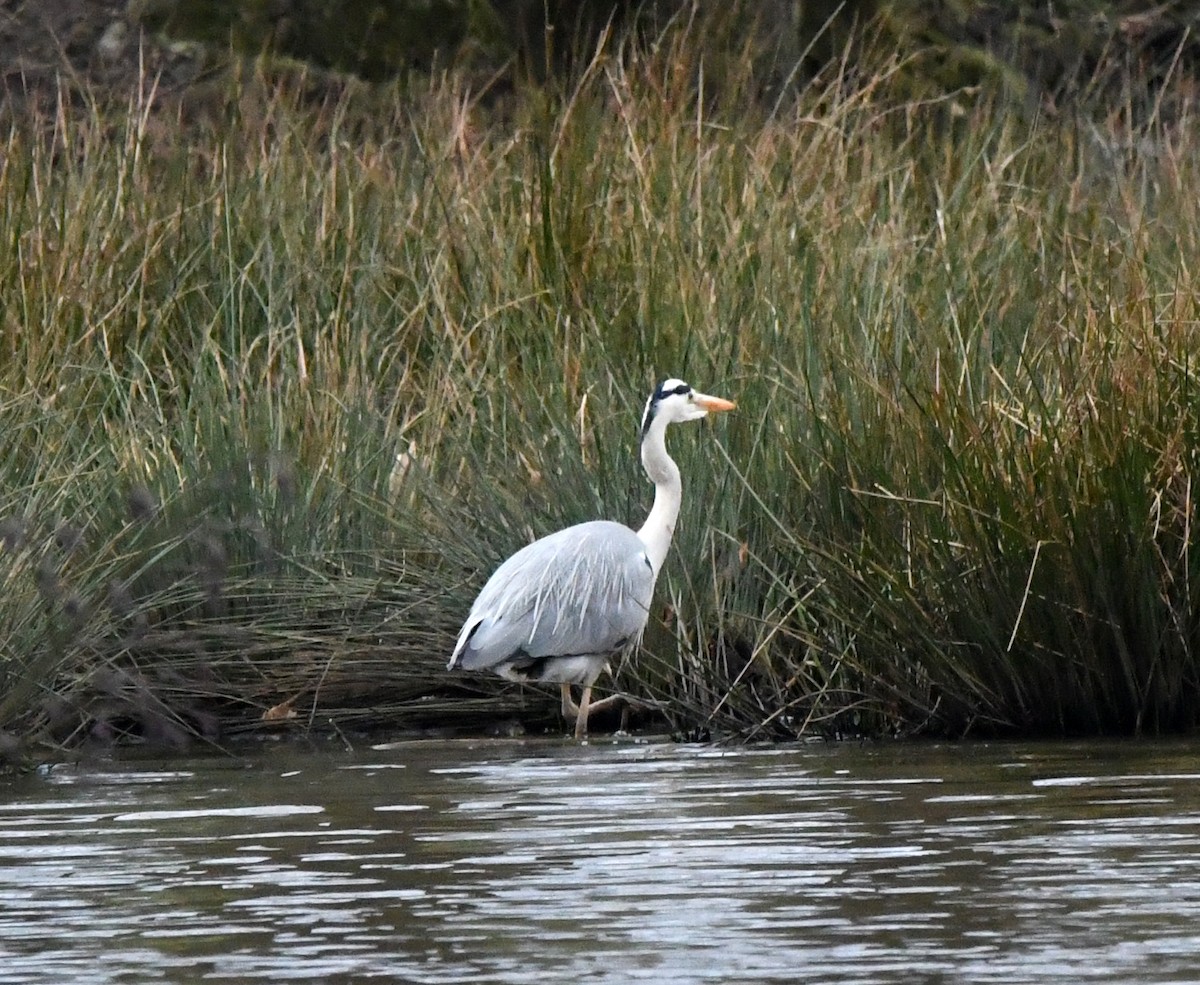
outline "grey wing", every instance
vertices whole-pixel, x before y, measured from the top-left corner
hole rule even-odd
[[[536,657],[610,654],[638,637],[644,628],[656,578],[639,537],[631,530],[616,522],[594,521],[562,530],[528,545],[501,565],[480,593],[459,636],[449,668],[490,669],[521,655]]]

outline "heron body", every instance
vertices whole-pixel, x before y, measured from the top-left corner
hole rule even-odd
[[[477,598],[458,641],[456,666],[466,670],[488,669],[510,679],[587,685],[599,673],[611,655],[636,640],[645,625],[655,579],[644,544],[630,528],[611,521],[590,521],[561,530],[524,547],[500,566]],[[569,571],[544,562],[547,557],[569,559]]]
[[[654,506],[639,532],[616,522],[600,520],[577,524],[534,541],[503,562],[478,595],[458,637],[448,670],[490,671],[512,680],[560,684],[564,715],[576,717],[575,738],[586,738],[588,713],[600,705],[590,703],[591,686],[612,657],[638,644],[646,624],[657,576],[666,557],[681,503],[680,471],[665,449],[665,434],[668,424],[703,418],[707,413],[733,409],[732,402],[698,393],[681,381],[672,379],[660,384],[648,400],[642,422],[641,463],[656,487]],[[570,696],[571,684],[583,688],[578,708]]]

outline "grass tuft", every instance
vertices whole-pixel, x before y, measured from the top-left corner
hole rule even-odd
[[[150,81],[125,110],[68,105],[8,134],[0,174],[0,433],[0,730],[61,743],[131,737],[172,746],[242,730],[306,728],[554,726],[554,695],[444,674],[444,660],[471,598],[495,563],[537,535],[595,516],[639,524],[652,495],[637,466],[637,419],[650,386],[670,374],[739,400],[739,413],[669,439],[686,478],[685,505],[642,653],[617,671],[615,686],[662,702],[679,733],[1156,733],[1196,728],[1197,642],[1193,487],[1200,420],[1196,373],[1197,131],[1183,80],[1157,101],[1098,118],[1034,117],[1001,95],[914,96],[898,61],[832,65],[791,98],[759,79],[748,51],[708,61],[699,23],[679,21],[642,49],[605,42],[575,79],[488,105],[453,75],[391,89],[348,86],[337,101],[314,105],[260,63],[228,97],[223,125],[183,128],[158,114]]]

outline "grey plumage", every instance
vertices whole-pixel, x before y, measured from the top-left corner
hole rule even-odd
[[[531,543],[504,562],[491,577],[472,606],[450,662],[449,669],[489,670],[513,680],[542,680],[583,685],[590,682],[613,654],[637,642],[646,623],[655,577],[643,543],[631,529],[611,521],[589,521],[562,530]]]

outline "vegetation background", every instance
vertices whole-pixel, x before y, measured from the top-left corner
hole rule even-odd
[[[651,493],[636,464],[636,419],[655,379],[678,374],[742,404],[716,427],[671,436],[687,480],[684,513],[642,654],[616,672],[616,687],[659,702],[679,735],[1145,733],[1195,729],[1199,712],[1193,491],[1200,414],[1195,394],[1198,196],[1195,4],[1068,3],[654,4],[84,2],[10,4],[0,31],[7,68],[0,194],[0,753],[17,762],[47,747],[128,739],[177,746],[260,730],[557,729],[553,694],[444,673],[445,655],[472,596],[496,561],[534,536],[587,517],[639,520]]]

